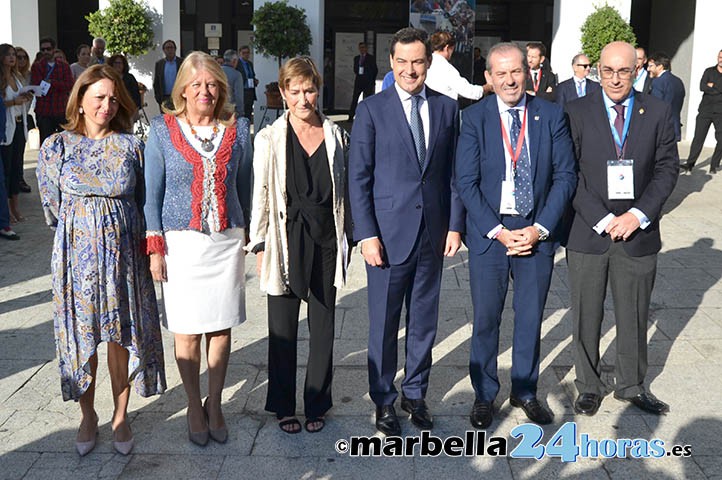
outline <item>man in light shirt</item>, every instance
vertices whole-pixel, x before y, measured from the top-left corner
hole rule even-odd
[[[586,55],[580,53],[574,56],[572,60],[572,64],[574,75],[570,78],[558,84],[556,92],[556,97],[555,102],[563,107],[570,101],[598,92],[600,89],[600,85],[587,77],[591,67],[591,63]]]
[[[472,100],[479,100],[484,94],[486,90],[491,92],[491,86],[486,87],[472,84],[458,72],[458,70],[449,62],[452,56],[455,48],[455,40],[452,34],[445,31],[441,31],[433,34],[430,39],[433,51],[432,62],[427,74],[426,83],[427,87],[437,91],[455,100],[460,96]]]

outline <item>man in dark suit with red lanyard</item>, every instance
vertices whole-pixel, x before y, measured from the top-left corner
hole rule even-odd
[[[602,91],[567,104],[572,135],[579,164],[579,182],[573,202],[574,213],[567,248],[575,356],[576,386],[579,394],[573,407],[578,414],[595,415],[608,388],[602,380],[599,347],[607,282],[612,290],[616,325],[616,378],[614,396],[652,414],[665,414],[670,407],[652,395],[644,384],[647,367],[647,327],[650,303],[657,265],[657,254],[661,247],[659,224],[663,205],[673,190],[677,181],[679,161],[670,105],[650,95],[633,92],[636,53],[632,45],[622,42],[612,42],[602,49],[599,65]]]
[[[526,92],[531,95],[537,96],[551,102],[555,100],[556,77],[549,67],[545,67],[544,63],[546,59],[546,48],[542,43],[536,42],[529,42],[526,46],[527,51],[526,55],[528,70],[528,74],[526,80]]]
[[[399,436],[402,432],[393,406],[397,396],[394,380],[397,370],[397,338],[402,305],[406,304],[406,357],[402,390],[401,408],[410,414],[412,422],[426,431],[434,425],[425,400],[432,360],[431,355],[437,328],[443,256],[454,256],[460,246],[464,220],[463,206],[455,191],[452,180],[454,154],[458,128],[458,105],[451,98],[425,87],[424,83],[432,54],[431,45],[424,31],[406,27],[395,34],[391,43],[390,58],[395,80],[394,85],[359,104],[352,132],[348,174],[349,192],[355,239],[359,240],[367,271],[369,322],[368,365],[370,397],[376,405],[376,428],[387,435]]]
[[[467,211],[465,242],[469,249],[470,284],[474,311],[469,373],[476,398],[469,418],[475,428],[486,429],[493,420],[493,404],[500,387],[497,371],[499,327],[510,277],[514,280],[514,329],[511,377],[510,405],[522,408],[530,420],[539,424],[552,423],[553,415],[537,398],[541,323],[552,274],[554,253],[559,244],[559,228],[562,216],[573,194],[576,181],[575,162],[570,135],[561,107],[524,92],[525,75],[524,52],[514,43],[501,43],[492,47],[487,57],[487,81],[493,85],[496,94],[464,110],[456,157],[456,185]]]

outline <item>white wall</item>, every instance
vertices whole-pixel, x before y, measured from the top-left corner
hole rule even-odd
[[[304,9],[307,17],[313,40],[310,50],[310,55],[322,73],[323,69],[324,20],[325,14],[323,0],[289,0],[287,4]],[[259,83],[257,90],[258,99],[254,107],[254,124],[257,131],[264,114],[266,102],[265,95],[265,85],[278,79],[278,66],[276,58],[267,58],[254,51],[254,67]],[[254,0],[254,10],[258,8],[270,0]],[[319,108],[321,105],[322,98],[319,98]]]
[[[581,51],[581,26],[589,15],[594,12],[597,2],[582,0],[555,0],[554,11],[552,50],[553,54],[551,61],[553,71],[557,74],[560,82],[569,78],[573,75],[571,64],[572,57]],[[615,8],[625,20],[629,23],[632,0],[606,0],[607,4]],[[716,0],[708,0],[713,4]]]
[[[694,134],[694,128],[699,104],[702,98],[702,93],[699,88],[700,80],[705,69],[716,64],[718,54],[722,48],[722,41],[719,36],[720,0],[696,0],[695,23],[692,52],[690,81],[687,94],[689,107],[687,113],[687,117],[681,120],[687,125],[685,139],[691,141]],[[713,133],[715,127],[711,127],[704,145],[712,147],[716,144]]]
[[[0,11],[4,13],[0,17],[0,43],[7,43],[25,48],[28,52],[32,60],[35,54],[39,49],[38,43],[40,36],[38,17],[38,1],[18,0],[0,0]],[[45,33],[42,35],[49,35],[52,33]]]

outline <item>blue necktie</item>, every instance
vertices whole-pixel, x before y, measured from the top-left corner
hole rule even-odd
[[[421,118],[420,119],[419,105],[422,100],[421,95],[415,95],[411,97],[412,105],[410,117],[410,125],[413,138],[417,155],[417,159],[420,167],[423,170],[425,162],[425,156],[426,152],[425,139],[423,125]]]
[[[578,97],[582,97],[585,95],[583,89],[583,83],[584,82],[580,81],[578,82],[577,83],[577,89]]]
[[[525,141],[521,148],[521,152],[516,164],[516,170],[514,178],[515,184],[515,206],[519,214],[526,217],[532,210],[534,205],[530,162],[528,150]],[[515,153],[521,130],[521,124],[518,110],[510,108],[509,112],[512,117],[511,138],[512,147]]]

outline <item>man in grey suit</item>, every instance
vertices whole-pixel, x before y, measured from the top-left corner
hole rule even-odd
[[[241,118],[244,114],[244,107],[243,78],[240,72],[236,69],[239,59],[238,55],[234,49],[229,49],[224,52],[223,57],[224,61],[222,69],[226,75],[228,82],[228,87],[229,97],[228,102],[234,104],[234,108],[237,118]]]
[[[657,254],[661,247],[659,223],[663,205],[675,187],[679,163],[670,105],[654,97],[633,91],[636,53],[632,46],[624,42],[612,42],[603,48],[600,59],[601,91],[566,105],[579,168],[579,180],[573,203],[574,213],[567,248],[575,354],[576,386],[579,394],[573,407],[578,414],[595,415],[606,392],[606,387],[602,380],[599,347],[607,282],[612,292],[616,325],[616,380],[614,396],[652,414],[665,414],[670,407],[650,393],[644,384],[647,367],[647,328],[650,301],[656,272]]]

